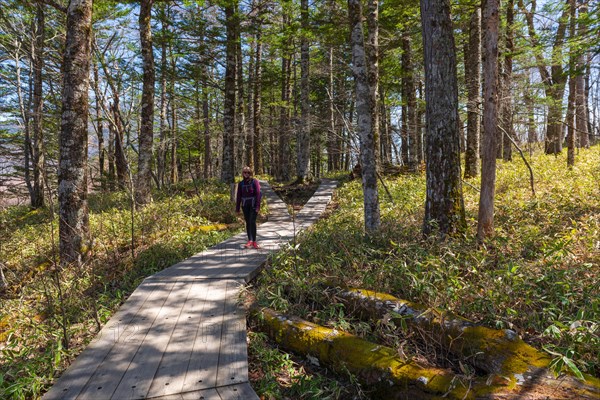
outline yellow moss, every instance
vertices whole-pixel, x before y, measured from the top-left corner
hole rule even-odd
[[[202,231],[203,232],[220,231],[225,230],[229,227],[228,226],[224,224],[210,224],[212,225],[193,226],[189,228],[190,232]]]

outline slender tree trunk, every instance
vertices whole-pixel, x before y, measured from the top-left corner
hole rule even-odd
[[[480,131],[481,120],[480,119],[480,110],[481,100],[480,96],[481,84],[481,75],[480,71],[481,61],[481,7],[476,7],[470,19],[468,30],[468,43],[465,47],[465,77],[467,89],[467,140],[465,155],[465,178],[469,178],[476,177],[479,173]]]
[[[114,133],[114,147],[116,174],[118,187],[122,189],[125,188],[128,178],[128,163],[125,155],[124,140],[124,127],[119,108],[120,101],[118,92],[115,92],[113,96],[112,111],[114,124],[112,124]]]
[[[20,52],[20,48],[15,51],[14,56],[16,80],[17,96],[24,129],[24,141],[23,145],[24,155],[24,162],[23,166],[24,170],[24,175],[25,183],[31,200],[33,197],[33,185],[31,181],[31,158],[32,150],[30,128],[30,106],[33,89],[33,80],[29,79],[28,102],[27,106],[24,100],[24,96],[22,92],[21,69]]]
[[[290,145],[289,141],[290,131],[290,109],[291,105],[290,101],[291,95],[291,62],[286,53],[282,57],[282,78],[281,97],[280,118],[278,138],[279,140],[279,153],[278,162],[276,162],[276,169],[279,180],[286,181],[290,180]]]
[[[371,91],[369,84],[367,61],[365,51],[362,21],[362,8],[360,0],[348,0],[348,8],[350,24],[352,55],[352,69],[355,81],[356,94],[357,131],[360,141],[360,157],[364,202],[365,231],[369,234],[378,230],[380,226],[380,215],[377,178],[377,162],[375,148],[375,140],[373,136],[372,121]]]
[[[259,19],[257,27],[256,37],[255,60],[255,68],[253,88],[254,93],[253,100],[253,127],[254,125],[253,133],[254,137],[252,143],[252,148],[255,173],[259,174],[264,173],[264,164],[262,152],[262,121],[261,117],[262,109],[262,100],[261,96],[262,86],[262,20]]]
[[[160,44],[161,52],[161,65],[160,69],[161,73],[160,80],[160,93],[159,136],[157,156],[157,177],[161,186],[165,185],[166,166],[167,158],[168,135],[167,116],[167,103],[167,86],[168,62],[167,41],[165,38],[169,29],[168,25],[167,18],[162,18],[162,39]]]
[[[310,168],[310,148],[311,144],[310,135],[310,114],[309,95],[310,91],[309,70],[309,53],[310,49],[309,36],[309,25],[308,0],[301,0],[301,22],[300,67],[301,71],[300,94],[300,125],[298,132],[296,150],[297,151],[296,176],[297,182],[302,183],[307,179]]]
[[[572,47],[570,51],[569,68],[570,72],[569,79],[569,91],[566,117],[567,133],[567,166],[571,169],[575,163],[575,151],[577,134],[575,129],[576,119],[576,108],[577,84],[578,82],[576,76],[577,54],[577,49]],[[576,0],[569,0],[570,17],[569,28],[569,35],[572,39],[575,34],[577,22],[576,21],[577,16],[576,9]]]
[[[241,39],[239,29],[236,29],[236,117],[235,144],[234,171],[239,171],[244,166],[240,165],[244,162],[244,154],[247,131],[247,127],[244,102],[245,98],[244,83],[244,77]]]
[[[204,139],[204,159],[203,174],[205,179],[208,179],[211,175],[211,146],[210,123],[209,100],[208,96],[208,92],[205,86],[202,93],[202,107],[203,121],[204,131],[203,135]]]
[[[87,195],[88,103],[89,78],[91,54],[92,0],[71,1],[67,9],[66,35],[63,66],[62,113],[59,146],[60,157],[58,175],[59,225],[59,250],[61,263],[81,262],[85,243],[88,239],[89,227]]]
[[[577,73],[576,78],[576,91],[575,104],[576,126],[576,131],[580,147],[586,148],[590,148],[588,125],[589,115],[587,111],[587,100],[585,83],[586,67],[584,60],[585,53],[581,50],[578,51],[576,62],[576,69]],[[577,37],[582,38],[587,37],[588,31],[587,26],[583,18],[580,18],[578,24],[577,33]],[[578,12],[579,16],[587,14],[587,0],[579,0],[580,6]]]
[[[499,4],[499,0],[485,0],[483,8],[484,54],[484,106],[483,123],[484,127],[482,155],[482,170],[477,233],[478,240],[482,241],[487,237],[493,234],[494,228],[494,208],[496,165],[497,133],[497,103],[498,99],[497,88],[498,62]]]
[[[328,64],[328,114],[327,119],[328,119],[327,142],[327,161],[328,171],[338,170],[335,157],[335,133],[336,135],[334,93],[335,89],[333,56],[334,54],[333,46],[329,46],[327,50]]]
[[[367,22],[368,31],[366,51],[366,62],[367,74],[369,85],[370,104],[372,117],[372,126],[371,126],[375,149],[375,158],[379,164],[380,158],[380,129],[379,98],[379,32],[378,7],[379,3],[378,0],[367,0],[368,9]]]
[[[45,154],[43,123],[43,81],[42,77],[44,66],[44,48],[45,34],[44,35],[45,24],[44,3],[37,2],[36,7],[36,18],[34,32],[35,39],[32,43],[33,93],[32,156],[33,178],[33,189],[31,199],[31,207],[35,208],[39,208],[44,206]]]
[[[94,78],[93,83],[93,87],[95,95],[96,105],[96,125],[98,145],[98,156],[99,160],[98,164],[99,172],[99,177],[101,184],[101,189],[106,190],[105,167],[105,159],[104,136],[104,128],[102,115],[103,103],[104,100],[100,90],[100,83],[99,72],[97,64],[93,64],[93,74]]]
[[[235,152],[234,145],[236,122],[236,54],[237,48],[236,44],[237,32],[237,13],[238,4],[237,0],[233,0],[226,3],[225,10],[227,36],[226,45],[225,97],[224,98],[224,117],[223,121],[224,129],[223,134],[222,163],[221,180],[225,183],[233,184],[235,176],[234,173],[234,156]]]
[[[458,94],[455,49],[452,24],[450,16],[450,2],[446,0],[421,0],[421,14],[425,67],[426,127],[426,145],[427,153],[426,176],[427,184],[423,233],[429,235],[436,233],[442,236],[464,230],[466,226],[462,191],[458,107]]]
[[[140,4],[139,24],[140,30],[140,38],[142,58],[143,82],[141,106],[141,123],[139,137],[138,170],[137,175],[135,197],[138,204],[146,204],[152,201],[151,189],[153,146],[154,100],[154,93],[155,71],[152,43],[151,20],[151,11],[154,0],[142,0]]]
[[[177,151],[178,147],[178,110],[175,90],[176,60],[173,56],[171,59],[171,71],[170,75],[171,81],[169,85],[169,94],[171,109],[171,135],[170,139],[171,149],[171,155],[170,159],[171,163],[170,170],[170,184],[176,184],[179,180],[179,164],[178,155]]]
[[[502,140],[502,157],[504,161],[512,161],[512,142],[515,136],[513,125],[513,116],[512,93],[511,91],[513,78],[513,65],[514,41],[514,0],[508,0],[506,3],[506,46],[503,67],[503,95],[501,109],[502,115],[501,119],[502,129],[500,133]]]
[[[408,152],[407,165],[411,171],[416,171],[419,165],[417,151],[418,153],[417,144],[417,109],[416,93],[414,81],[414,72],[412,56],[412,46],[410,37],[408,32],[404,32],[402,38],[402,46],[403,50],[402,59],[402,64],[405,72],[404,81],[404,91],[406,107],[406,127],[408,143]]]

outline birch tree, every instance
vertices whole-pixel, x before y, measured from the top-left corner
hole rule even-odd
[[[375,144],[372,127],[371,100],[368,76],[362,21],[362,8],[360,0],[348,0],[348,6],[351,36],[352,58],[352,67],[355,83],[357,130],[360,141],[360,161],[362,172],[362,180],[365,227],[366,233],[372,233],[380,228],[380,214],[376,166]]]

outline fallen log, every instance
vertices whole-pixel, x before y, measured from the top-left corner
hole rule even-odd
[[[376,344],[342,331],[321,326],[297,318],[280,315],[269,309],[254,309],[251,314],[258,327],[285,348],[308,357],[314,357],[334,370],[342,373],[348,371],[356,375],[359,380],[374,390],[372,398],[399,399],[417,398],[422,399],[508,399],[513,400],[554,399],[597,399],[600,392],[596,383],[590,382],[582,383],[569,376],[556,379],[544,368],[531,368],[511,379],[495,374],[471,379],[454,374],[448,370],[432,367],[423,367],[412,361],[402,359],[394,349]]]
[[[396,298],[388,294],[359,289],[349,289],[337,293],[338,298],[345,304],[347,312],[371,319],[390,320],[400,327],[403,323],[426,332],[447,351],[464,359],[468,359],[471,364],[488,374],[498,385],[529,392],[552,393],[551,398],[583,398],[600,399],[600,380],[590,375],[584,375],[584,382],[571,375],[555,377],[549,369],[551,357],[526,343],[512,330],[499,330],[477,325],[463,318],[446,311],[428,308],[422,305]]]
[[[265,332],[279,344],[288,349],[301,354],[317,358],[319,362],[327,365],[337,372],[342,373],[348,371],[354,374],[364,383],[375,390],[378,398],[394,399],[409,396],[421,399],[433,399],[444,395],[450,399],[470,399],[468,383],[464,383],[454,374],[447,370],[436,368],[424,368],[411,361],[402,360],[392,348],[381,346],[345,332],[321,326],[293,317],[282,316],[270,309],[257,309],[252,312],[253,319],[261,330]],[[402,393],[402,397],[396,396]]]

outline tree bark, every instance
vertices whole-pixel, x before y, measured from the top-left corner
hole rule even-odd
[[[436,233],[442,236],[463,230],[466,226],[464,205],[462,192],[458,106],[458,96],[455,49],[452,22],[450,16],[450,2],[446,0],[421,0],[421,16],[423,31],[425,70],[426,126],[426,172],[427,188],[423,234],[428,235]]]
[[[405,107],[406,111],[406,120],[405,120],[407,144],[407,164],[410,171],[417,171],[419,164],[418,158],[417,135],[417,107],[416,90],[414,80],[414,71],[412,51],[412,43],[409,32],[405,31],[402,36],[402,62],[404,73],[403,86]]]
[[[43,79],[44,61],[45,21],[44,4],[41,2],[36,2],[36,15],[34,31],[34,40],[32,42],[33,92],[32,133],[33,133],[31,146],[32,152],[32,162],[33,182],[31,196],[31,208],[39,208],[44,206],[45,154],[43,123]]]
[[[380,135],[379,89],[379,11],[379,4],[378,0],[368,0],[367,3],[368,10],[367,15],[367,26],[368,30],[366,52],[366,64],[369,87],[370,103],[372,119],[371,129],[373,138],[376,163],[376,168],[381,161],[380,148],[380,144],[381,140]]]
[[[226,28],[227,32],[226,47],[225,93],[224,103],[223,134],[223,144],[221,180],[225,183],[232,184],[235,178],[234,171],[234,138],[236,126],[236,55],[237,48],[236,43],[238,25],[237,20],[238,4],[237,0],[227,1],[225,6]]]
[[[262,84],[262,21],[260,18],[257,25],[256,39],[255,60],[255,79],[253,85],[253,90],[254,94],[253,99],[253,133],[254,137],[252,143],[252,148],[254,165],[254,169],[257,174],[261,174],[264,173],[264,164],[262,152],[262,120],[261,116],[262,110],[262,100],[261,96]]]
[[[513,62],[514,42],[514,0],[508,0],[506,3],[506,14],[505,51],[503,63],[502,84],[501,117],[502,128],[499,133],[501,138],[502,146],[502,159],[505,161],[512,161],[512,141],[514,137],[512,94],[511,90],[513,79]]]
[[[66,37],[63,64],[62,115],[59,142],[60,157],[58,175],[59,225],[59,244],[60,260],[63,265],[74,262],[81,262],[89,232],[89,225],[87,195],[88,178],[87,173],[88,127],[88,98],[91,52],[92,0],[70,1],[67,12]]]
[[[499,0],[485,0],[483,9],[484,53],[484,109],[483,122],[484,128],[483,137],[481,186],[478,217],[477,239],[482,241],[493,233],[494,227],[494,205],[496,170],[496,160],[498,115],[497,104],[498,99],[497,90],[498,60],[499,5]]]
[[[297,144],[296,148],[297,152],[297,165],[296,178],[298,183],[302,183],[307,179],[310,168],[310,149],[311,145],[310,130],[310,112],[309,95],[310,91],[309,68],[309,50],[310,52],[308,0],[301,0],[301,23],[300,66],[301,70],[300,95],[300,126],[298,131]]]
[[[141,105],[141,123],[139,135],[138,164],[138,168],[136,184],[135,197],[137,203],[143,205],[152,201],[151,189],[152,169],[153,145],[154,103],[154,93],[155,71],[152,42],[151,21],[151,13],[153,0],[142,0],[140,4],[139,24],[140,30],[140,39],[142,59],[143,83]]]
[[[465,157],[465,178],[469,178],[476,177],[479,173],[480,131],[481,122],[480,117],[480,111],[481,99],[480,95],[481,85],[481,75],[480,71],[481,61],[481,7],[476,7],[471,16],[468,28],[468,43],[465,47],[465,77],[467,89],[467,133]]]
[[[577,54],[575,65],[577,73],[576,78],[575,114],[576,118],[576,132],[578,139],[579,146],[583,148],[589,148],[590,144],[588,127],[589,121],[589,117],[587,107],[587,100],[585,84],[585,78],[587,69],[584,60],[585,56],[585,52],[580,49]],[[579,18],[577,29],[577,37],[582,38],[586,38],[588,29],[583,18]],[[578,15],[587,14],[587,0],[579,0],[580,5],[578,11]]]
[[[373,137],[372,120],[371,90],[369,86],[367,59],[365,51],[362,22],[362,8],[360,0],[348,0],[348,7],[350,24],[352,55],[352,69],[354,77],[356,90],[357,131],[360,141],[360,161],[362,172],[362,180],[365,227],[365,231],[369,234],[378,230],[380,226],[380,215],[377,178],[377,162],[375,148],[375,138]]]

